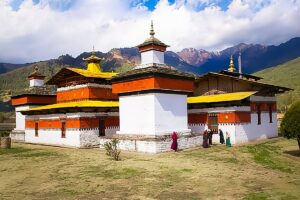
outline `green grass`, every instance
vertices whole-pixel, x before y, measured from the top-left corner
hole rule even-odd
[[[279,110],[285,111],[287,106],[291,105],[294,102],[300,98],[300,57],[283,64],[273,67],[254,73],[254,75],[259,76],[263,78],[262,82],[287,87],[294,89],[294,91],[286,92],[287,93],[277,95],[277,99],[278,103],[277,106]]]
[[[25,200],[30,199],[176,199],[180,200],[185,199],[299,199],[300,193],[300,158],[289,153],[298,150],[296,140],[275,139],[242,146],[235,146],[228,148],[222,145],[215,145],[211,148],[207,149],[200,148],[187,151],[173,152],[154,155],[121,151],[122,161],[115,161],[105,155],[105,151],[97,149],[73,149],[13,143],[12,148],[7,150],[0,149],[0,199],[20,199]]]

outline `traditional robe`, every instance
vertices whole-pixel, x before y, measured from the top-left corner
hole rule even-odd
[[[213,132],[211,129],[208,133],[209,145],[212,145],[212,142]]]
[[[172,137],[172,141],[171,148],[172,150],[177,151],[178,149],[178,145],[177,140],[178,138],[176,132],[173,132]]]
[[[231,147],[230,136],[228,132],[226,132],[226,145],[227,147]]]
[[[209,137],[208,132],[206,129],[203,134],[203,146],[202,144],[203,148],[208,148],[209,147],[208,140]]]
[[[225,143],[223,131],[220,129],[219,132],[220,139],[220,143],[223,144]]]

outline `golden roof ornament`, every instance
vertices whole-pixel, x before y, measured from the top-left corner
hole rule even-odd
[[[230,60],[229,67],[227,71],[230,72],[234,72],[235,70],[233,59],[233,57],[231,53]]]
[[[87,58],[83,58],[83,60],[87,62],[87,70],[88,70],[94,73],[100,73],[101,71],[100,63],[103,59],[104,58],[100,58],[96,56],[96,53],[94,49],[94,45],[93,47],[93,51],[91,53],[92,55],[91,56]]]

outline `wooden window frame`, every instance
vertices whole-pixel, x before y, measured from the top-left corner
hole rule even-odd
[[[269,123],[273,123],[273,119],[272,116],[273,112],[271,111],[273,111],[272,106],[272,104],[269,104]]]
[[[61,121],[61,138],[66,138],[66,121]]]
[[[38,137],[39,135],[39,130],[38,121],[33,122],[35,123],[34,128],[35,126],[35,137]]]

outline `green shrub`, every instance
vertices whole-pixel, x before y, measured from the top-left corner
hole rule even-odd
[[[292,138],[293,138],[297,139],[299,148],[300,150],[300,101],[298,101],[293,104],[292,105],[285,114],[281,123],[280,127],[280,131],[283,136],[289,139]]]
[[[104,143],[104,147],[106,151],[106,153],[107,155],[112,157],[113,159],[117,161],[120,160],[120,155],[121,151],[118,148],[118,146],[119,140],[115,139],[110,140],[112,141],[106,142]]]

